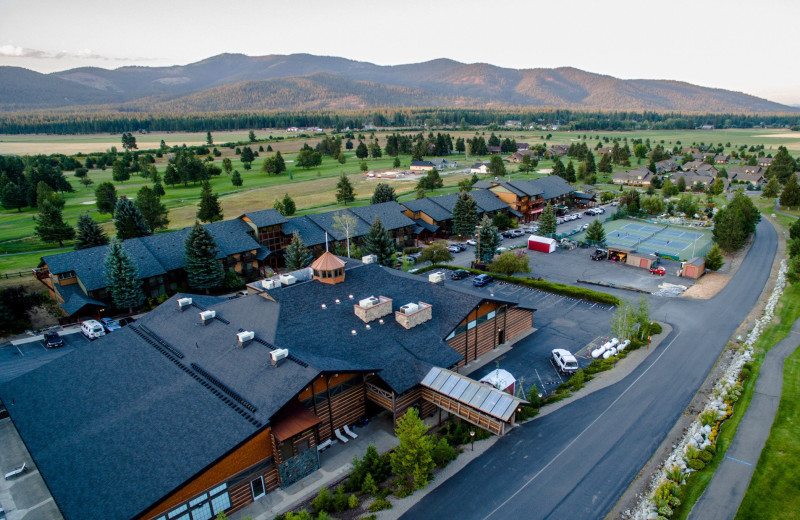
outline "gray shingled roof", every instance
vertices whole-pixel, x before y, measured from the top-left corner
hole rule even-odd
[[[355,229],[351,230],[350,234],[350,238],[365,235],[369,229],[369,225],[355,215],[349,210],[337,210],[324,213],[307,215],[307,217],[328,233],[331,238],[338,241],[346,240],[346,236],[344,232],[336,228],[334,217],[340,214],[346,214],[356,217],[356,222]]]
[[[546,200],[550,200],[574,192],[575,190],[567,181],[560,177],[555,175],[544,177],[528,181],[531,184],[537,189],[541,190],[543,199]]]
[[[477,204],[481,211],[486,212],[491,212],[509,209],[508,204],[503,201],[492,192],[488,190],[477,189],[479,190],[471,190],[470,194]]]
[[[403,213],[405,208],[395,201],[390,201],[382,203],[359,207],[353,207],[350,211],[356,215],[369,225],[373,223],[377,216],[383,225],[388,230],[392,230],[414,225],[413,221]]]
[[[54,285],[55,289],[61,296],[64,301],[60,306],[70,317],[88,305],[94,305],[102,308],[106,306],[104,303],[87,297],[76,284],[69,285]]]
[[[307,216],[301,216],[290,219],[282,228],[284,234],[289,235],[298,232],[303,242],[307,246],[313,246],[325,243],[325,231],[317,224]]]
[[[426,214],[436,221],[440,222],[448,220],[453,218],[452,213],[448,211],[435,202],[433,202],[431,198],[421,198],[423,199],[410,200],[402,203],[406,208],[413,212],[422,212]]]
[[[268,209],[245,213],[244,215],[254,223],[258,228],[274,226],[286,223],[288,219],[275,209]]]

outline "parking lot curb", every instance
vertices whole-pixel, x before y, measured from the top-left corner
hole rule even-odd
[[[595,282],[584,280],[576,280],[576,284],[577,283],[592,285],[610,288],[615,289],[619,289],[626,290],[639,293],[648,294],[653,294],[650,292],[645,290],[623,285],[619,285],[601,282]]]

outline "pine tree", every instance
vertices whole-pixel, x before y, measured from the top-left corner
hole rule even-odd
[[[493,225],[491,219],[485,214],[480,224],[478,244],[475,249],[475,258],[480,262],[490,261],[496,253],[499,246],[500,240],[497,228]]]
[[[384,183],[379,183],[375,189],[371,200],[371,204],[377,204],[385,202],[395,201],[397,200],[395,192],[393,187],[388,184]]]
[[[771,177],[764,188],[762,192],[761,196],[765,198],[773,199],[778,196],[781,187],[780,183],[776,177]]]
[[[573,162],[570,160],[567,165],[564,177],[567,182],[571,182],[573,183],[577,181],[576,173]],[[584,171],[584,177],[586,174]]]
[[[296,211],[296,206],[294,200],[286,193],[282,200],[282,204],[283,210],[282,214],[286,216],[292,216]]]
[[[252,143],[257,141],[256,135],[255,135],[254,131],[250,130],[248,134],[248,141]]]
[[[98,246],[106,245],[110,242],[107,235],[98,224],[98,223],[91,218],[88,212],[82,212],[78,218],[76,229],[75,245],[75,249],[85,249]]]
[[[373,254],[377,256],[377,262],[381,265],[388,266],[392,266],[393,262],[393,255],[395,251],[394,242],[389,233],[380,221],[377,215],[374,221],[364,239],[364,249],[367,254]]]
[[[552,175],[560,176],[561,178],[565,177],[565,170],[564,166],[559,157],[555,156],[553,160],[554,164],[552,170]]]
[[[280,151],[277,151],[274,157],[275,174],[279,174],[287,169],[285,163]]]
[[[95,190],[95,202],[99,212],[104,213],[113,214],[117,204],[117,196],[116,189],[113,183],[108,182],[100,183]]]
[[[462,191],[459,195],[453,207],[453,233],[462,236],[473,236],[477,222],[478,224],[477,204],[468,192]]]
[[[156,196],[161,197],[165,195],[165,191],[161,182],[156,182],[153,187],[153,192]]]
[[[202,186],[201,198],[196,218],[203,222],[215,222],[223,219],[223,213],[219,203],[218,196],[217,194],[212,193],[210,184],[206,180]]]
[[[0,201],[5,209],[17,209],[20,213],[22,208],[26,206],[26,200],[22,189],[17,184],[10,182],[3,187],[0,196]]]
[[[598,171],[602,173],[606,173],[610,174],[613,170],[612,161],[612,154],[608,153],[602,154],[602,156],[597,166]],[[618,145],[615,141],[615,147],[619,148]]]
[[[170,163],[171,164],[167,164],[164,175],[164,183],[173,186],[181,181],[180,175],[174,166]]]
[[[355,199],[354,189],[352,185],[346,175],[342,173],[337,184],[337,188],[336,197],[337,202],[347,204],[354,201]]]
[[[772,162],[767,170],[767,178],[777,178],[779,182],[786,184],[790,177],[794,176],[797,166],[796,162],[790,155],[786,147],[780,146],[778,151],[775,155]]]
[[[791,210],[791,207],[800,205],[800,186],[798,186],[797,175],[792,174],[785,183],[783,190],[780,195],[779,202],[781,206],[785,206]]]
[[[58,242],[59,246],[63,247],[63,241],[72,239],[75,235],[75,231],[73,227],[66,223],[63,219],[62,211],[57,204],[45,199],[41,203],[35,229],[37,235],[43,242]]]
[[[554,207],[551,204],[546,205],[541,214],[538,221],[538,233],[543,236],[548,236],[556,233],[557,221]]]
[[[306,247],[301,238],[299,233],[296,230],[293,234],[290,244],[286,249],[285,256],[286,266],[289,271],[293,271],[301,269],[310,265],[313,259],[313,255]]]
[[[206,140],[207,145],[211,146],[212,144],[213,146],[213,140],[212,135],[210,131],[207,131]]]
[[[185,250],[184,254],[185,266],[189,286],[196,289],[208,290],[221,285],[225,275],[221,263],[217,260],[218,248],[216,243],[211,235],[199,222],[196,222],[185,239]]]
[[[705,263],[707,268],[713,271],[717,271],[722,267],[724,263],[724,259],[722,253],[720,249],[719,244],[714,244],[705,257]]]
[[[152,231],[139,210],[135,204],[125,196],[118,199],[114,215],[114,223],[117,230],[117,238],[121,240],[152,235]]]
[[[144,302],[145,296],[142,290],[137,268],[131,258],[123,248],[122,242],[116,239],[112,239],[105,258],[105,271],[108,290],[116,307],[122,309],[126,308],[132,313],[134,308],[138,307]]]
[[[168,211],[165,205],[161,202],[160,197],[156,195],[154,190],[144,185],[137,193],[136,205],[151,230],[165,229],[169,222],[168,216]]]
[[[433,444],[433,438],[425,434],[428,429],[420,418],[416,409],[412,407],[401,418],[397,423],[395,433],[400,443],[391,455],[392,471],[405,481],[405,487],[413,487],[419,489],[425,486],[435,465],[432,458]]]
[[[586,231],[585,240],[591,244],[595,245],[600,246],[605,243],[606,239],[606,234],[603,226],[599,219],[595,219],[589,226]]]
[[[246,169],[250,169],[249,166],[253,162],[255,158],[252,149],[249,147],[243,147],[241,151],[240,159]]]
[[[243,185],[243,181],[241,176],[238,170],[234,170],[232,175],[231,178],[232,185],[236,187],[240,187]]]

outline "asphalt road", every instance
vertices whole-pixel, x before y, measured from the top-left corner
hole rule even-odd
[[[88,345],[89,341],[81,333],[61,335],[65,345],[59,348],[49,349],[44,347],[43,341],[35,341],[15,346],[10,343],[0,344],[0,382],[8,381],[37,368],[63,355],[70,353],[83,346]]]
[[[651,298],[651,316],[671,323],[674,329],[649,359],[620,382],[581,399],[509,433],[484,454],[425,497],[402,517],[410,519],[448,518],[477,519],[537,518],[565,519],[604,518],[660,444],[703,382],[730,337],[756,302],[767,280],[777,248],[777,237],[771,225],[763,221],[758,225],[755,242],[736,275],[716,297],[708,301]]]

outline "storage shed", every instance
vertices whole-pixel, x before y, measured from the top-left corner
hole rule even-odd
[[[628,265],[645,269],[649,269],[658,263],[658,257],[652,254],[648,254],[632,251],[628,253],[625,263]]]
[[[705,272],[705,259],[702,257],[696,257],[686,262],[683,262],[682,267],[682,276],[691,278],[696,279],[700,278]]]
[[[551,253],[555,251],[558,242],[554,239],[535,235],[530,235],[528,239],[528,249],[531,250],[547,253]]]
[[[516,395],[516,380],[511,373],[503,369],[495,369],[480,379],[481,383],[487,384],[499,390],[503,391],[512,395]]]

